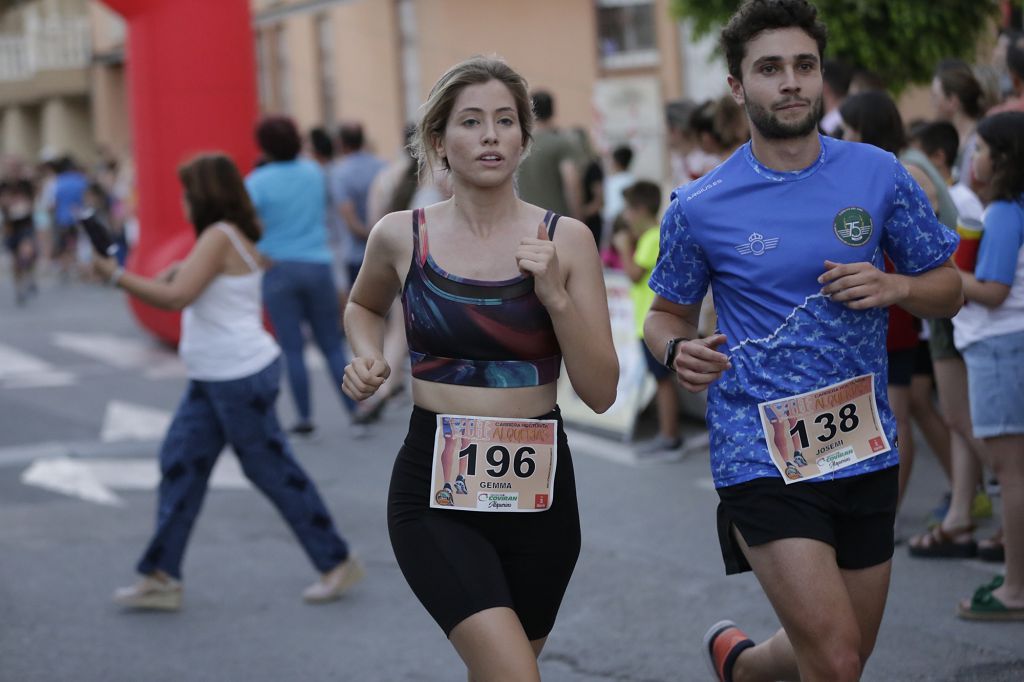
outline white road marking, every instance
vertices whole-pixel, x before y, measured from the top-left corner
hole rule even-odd
[[[171,422],[172,414],[166,411],[141,405],[114,400],[109,402],[106,409],[100,436],[101,440],[107,443],[126,440],[152,440],[162,438]]]
[[[52,364],[40,358],[23,352],[8,345],[0,344],[0,388],[26,388],[64,386],[76,384],[76,378],[74,374],[59,370]]]
[[[680,451],[652,456],[639,456],[634,449],[634,444],[617,441],[582,431],[567,428],[566,430],[572,451],[624,465],[638,467],[681,460],[685,457],[707,452],[709,441],[706,431],[689,436]],[[701,487],[699,480],[697,487]]]
[[[318,347],[313,342],[307,342],[304,348],[303,357],[308,370],[319,370],[327,368],[327,364]]]
[[[142,338],[124,337],[111,334],[80,333],[74,332],[59,332],[52,335],[52,343],[59,347],[82,355],[116,368],[130,370],[135,369],[142,370],[144,376],[153,379],[182,377],[186,376],[184,365],[173,351],[159,346],[154,342]]]
[[[21,475],[22,483],[38,487],[55,492],[79,498],[86,501],[113,506],[120,506],[124,503],[120,498],[99,481],[83,461],[66,458],[59,458],[36,461]]]
[[[634,465],[635,459],[630,444],[613,440],[588,433],[567,428],[566,432],[570,446],[573,452],[592,456],[619,464]]]
[[[160,477],[159,464],[155,458],[143,459],[77,459],[66,457],[56,457],[36,460],[21,475],[22,483],[99,504],[110,506],[123,506],[125,501],[113,491],[118,490],[153,490],[159,485]],[[239,490],[251,487],[235,456],[226,449],[219,458],[211,474],[209,484],[211,489],[226,489]]]
[[[69,332],[58,332],[51,335],[52,344],[62,349],[76,353],[114,368],[124,370],[138,370],[145,378],[153,380],[187,378],[186,368],[174,351],[144,338],[126,337],[109,334]],[[77,373],[59,369],[51,363],[7,345],[0,343],[0,388],[34,388],[72,386],[78,383]],[[318,348],[310,341],[304,349],[304,357],[308,369],[312,371],[326,370],[327,365]]]

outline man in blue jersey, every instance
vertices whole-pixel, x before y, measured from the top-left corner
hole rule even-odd
[[[706,652],[718,680],[858,680],[874,644],[888,591],[897,489],[896,423],[886,397],[886,308],[896,304],[923,318],[955,315],[963,299],[958,274],[950,259],[958,237],[938,223],[925,195],[893,156],[874,147],[822,137],[816,131],[822,108],[822,60],[827,32],[807,0],[746,0],[721,33],[732,95],[748,114],[752,139],[714,171],[676,192],[662,223],[660,257],[649,283],[657,295],[645,325],[645,341],[691,392],[707,389],[712,471],[719,496],[719,533],[727,574],[753,569],[781,621],[782,629],[757,646],[729,620],[713,625],[705,639]],[[711,284],[720,327],[712,336],[697,337],[700,302]],[[884,254],[896,265],[897,273],[884,272]]]

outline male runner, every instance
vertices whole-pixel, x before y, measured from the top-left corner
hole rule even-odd
[[[870,146],[820,137],[816,128],[822,109],[822,60],[827,32],[807,0],[746,0],[722,32],[732,95],[746,110],[753,138],[714,171],[675,193],[663,222],[660,257],[649,284],[658,295],[644,326],[650,351],[665,358],[683,386],[693,392],[707,388],[712,470],[720,498],[719,533],[727,574],[753,569],[781,622],[783,629],[756,647],[731,621],[715,624],[705,638],[707,653],[717,680],[789,680],[841,682],[858,679],[875,642],[888,590],[897,490],[896,423],[886,397],[886,307],[896,304],[923,318],[955,315],[963,299],[958,274],[950,259],[958,237],[938,223],[926,197],[893,155]],[[780,408],[795,420],[788,433],[800,442],[803,465],[779,452],[773,426]],[[698,339],[697,325],[701,299],[711,284],[721,332]],[[883,253],[895,263],[898,273],[884,272]]]

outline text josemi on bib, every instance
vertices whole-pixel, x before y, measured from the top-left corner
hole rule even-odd
[[[430,506],[434,508],[492,512],[533,512],[547,510],[553,502],[553,487],[557,456],[557,420],[491,418],[438,414],[432,466]]]
[[[809,480],[839,470],[889,451],[890,445],[880,423],[874,389],[874,374],[867,374],[811,392],[761,403],[758,408],[770,456],[787,484]]]

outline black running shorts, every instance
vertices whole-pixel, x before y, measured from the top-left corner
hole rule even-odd
[[[911,383],[915,367],[917,350],[914,348],[887,352],[888,368],[887,383],[891,386],[909,387]]]
[[[786,485],[781,477],[761,478],[718,489],[720,500],[717,516],[719,539],[727,575],[752,570],[730,529],[735,525],[749,547],[753,547],[786,538],[810,538],[827,543],[835,549],[838,566],[843,569],[863,569],[883,563],[891,558],[894,550],[894,527],[898,488],[898,465],[883,470],[847,478],[818,482],[810,481]]]
[[[408,433],[393,468],[388,503],[388,526],[393,549],[399,565],[412,590],[448,637],[455,626],[466,618],[487,608],[508,607],[516,612],[530,641],[549,635],[580,551],[580,529],[572,461],[558,408],[538,419],[558,419],[558,445],[554,492],[551,507],[543,512],[521,513],[495,513],[429,508],[431,470],[437,414],[414,406]]]
[[[915,352],[915,362],[913,370],[913,376],[924,375],[934,377],[934,371],[932,355],[929,342],[925,340],[921,340]]]

